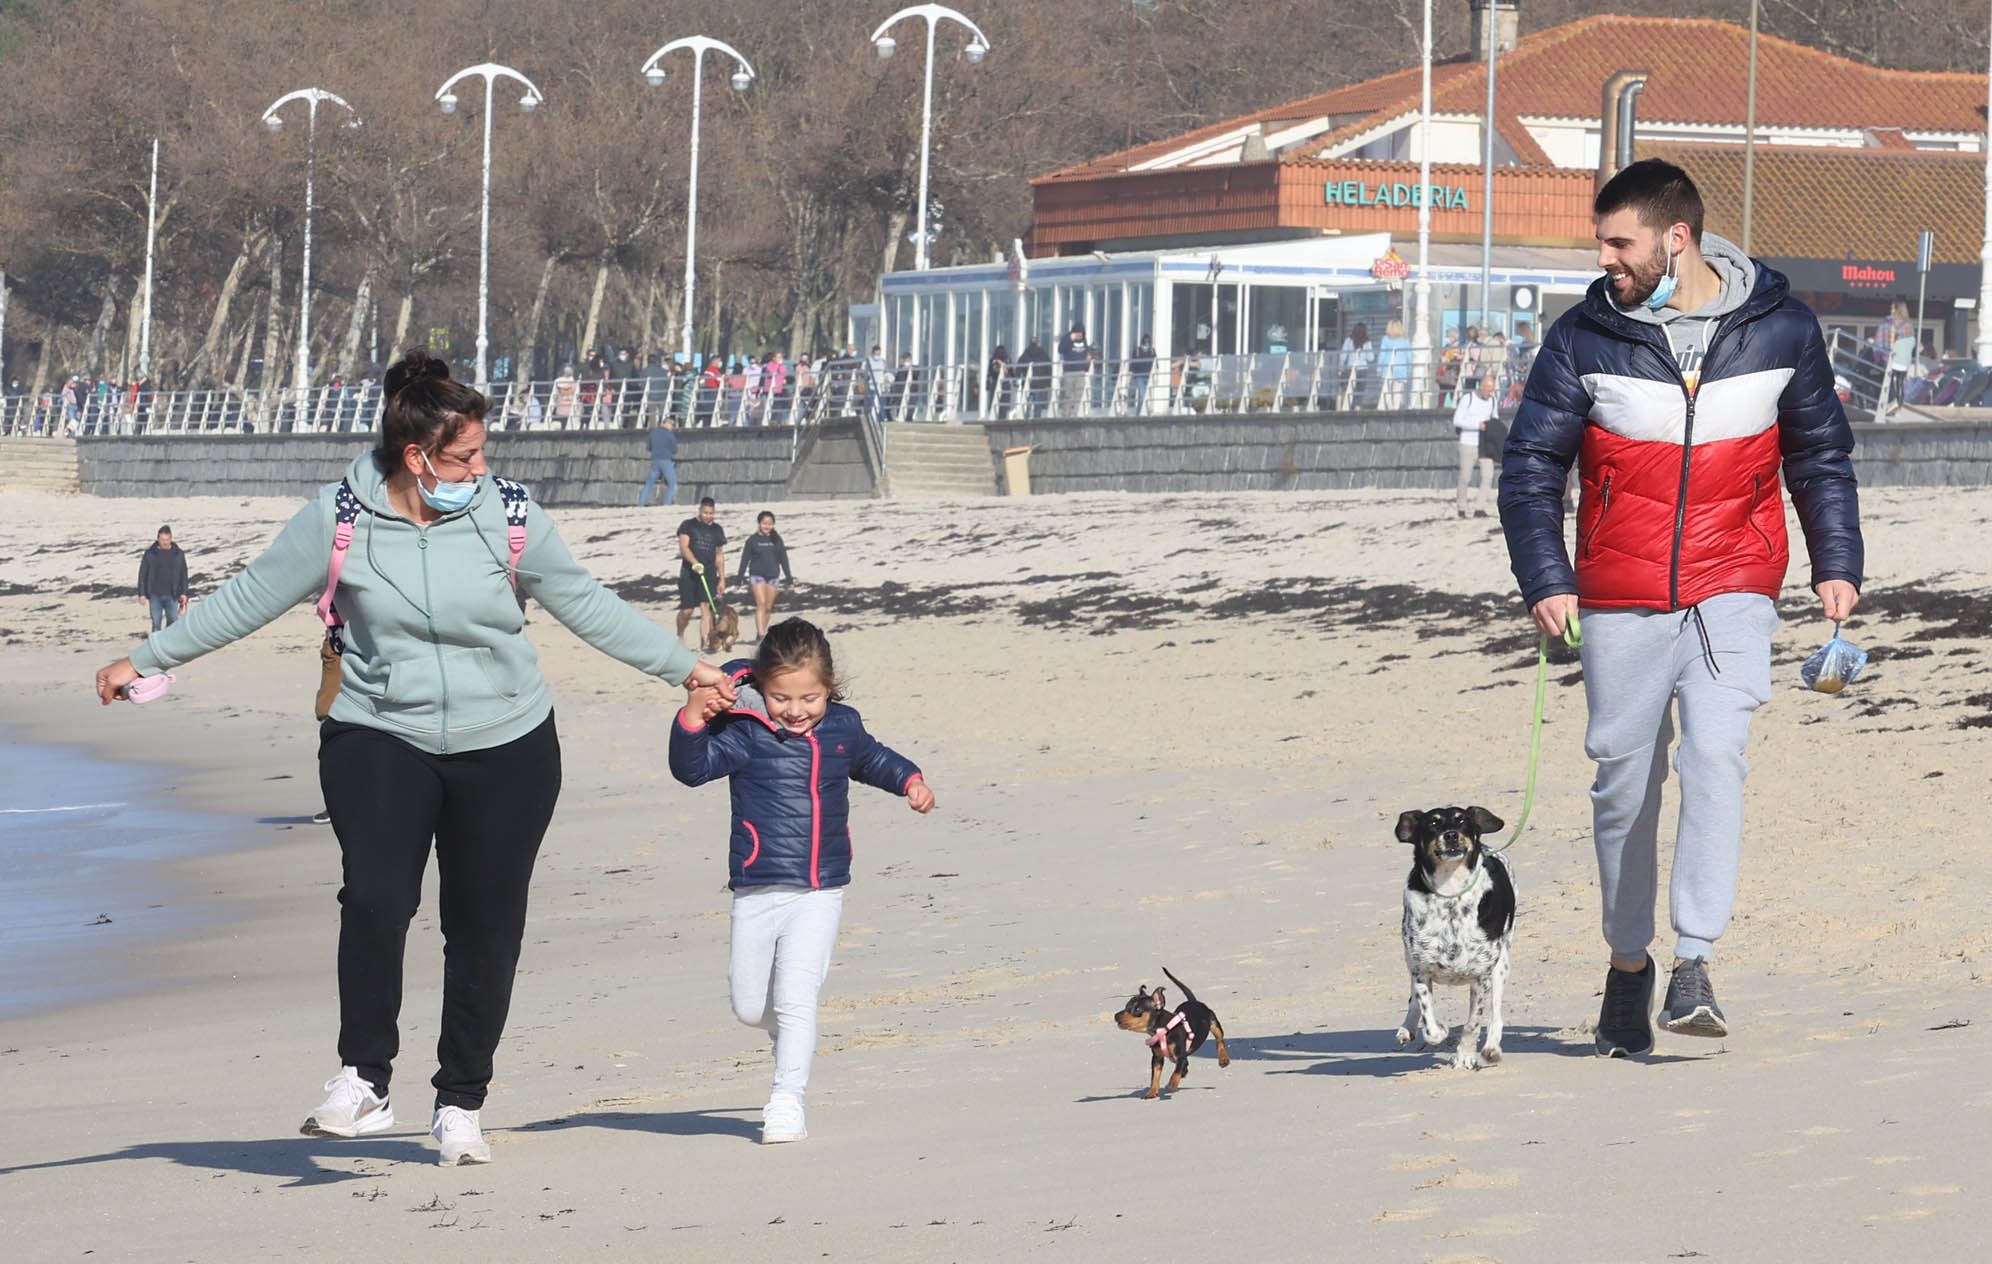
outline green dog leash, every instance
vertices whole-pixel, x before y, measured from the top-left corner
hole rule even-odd
[[[708,605],[715,620],[720,617],[710,584],[707,580],[704,568],[700,567],[696,572],[707,597]]]
[[[1498,854],[1510,848],[1524,833],[1533,805],[1535,795],[1545,706],[1548,660],[1550,637],[1546,633],[1538,639],[1538,661],[1534,709],[1529,748],[1524,805],[1519,818],[1507,841],[1498,847],[1486,847],[1487,851]],[[1573,650],[1581,648],[1583,639],[1578,615],[1573,612],[1568,619],[1563,636],[1564,643]]]

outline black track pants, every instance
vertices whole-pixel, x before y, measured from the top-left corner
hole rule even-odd
[[[385,1096],[398,1046],[406,931],[417,908],[432,840],[439,868],[441,926],[445,941],[443,1006],[437,1051],[436,1104],[479,1110],[493,1072],[493,1056],[506,1021],[523,936],[529,885],[539,846],[553,814],[561,782],[560,749],[552,715],[532,733],[499,747],[448,755],[429,755],[391,734],[330,720],[321,727],[320,774],[324,798],[342,851],[343,877],[338,962],[340,1005],[339,1056]]]

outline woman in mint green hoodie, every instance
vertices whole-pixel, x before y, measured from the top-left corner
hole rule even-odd
[[[302,1129],[308,1135],[351,1137],[380,1132],[394,1125],[388,1091],[398,1032],[404,945],[432,842],[437,856],[446,963],[433,1134],[445,1164],[489,1161],[479,1118],[510,1001],[534,861],[559,793],[561,768],[552,701],[525,629],[517,592],[530,596],[592,647],[673,684],[730,686],[723,673],[602,587],[567,551],[552,523],[518,486],[488,477],[483,455],[487,398],[449,378],[446,364],[414,350],[387,373],[381,447],[354,460],[343,482],[323,488],[258,558],[184,618],[96,676],[105,703],[136,678],[163,673],[248,635],[326,587],[337,535],[347,535],[334,593],[340,628],[341,688],[321,728],[320,779],[344,864],[338,956],[341,1070]]]

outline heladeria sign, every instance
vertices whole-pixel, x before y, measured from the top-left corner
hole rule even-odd
[[[1359,207],[1417,207],[1427,202],[1435,209],[1469,209],[1467,190],[1463,185],[1423,185],[1398,182],[1372,185],[1362,180],[1328,181],[1325,186],[1325,200],[1328,205]]]

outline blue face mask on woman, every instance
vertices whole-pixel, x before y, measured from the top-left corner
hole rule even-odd
[[[437,482],[433,490],[422,485],[418,478],[418,492],[422,500],[431,508],[441,513],[453,513],[468,507],[474,498],[477,488],[477,480],[474,475],[468,482],[448,482],[441,480],[426,454],[422,453],[423,462]]]

